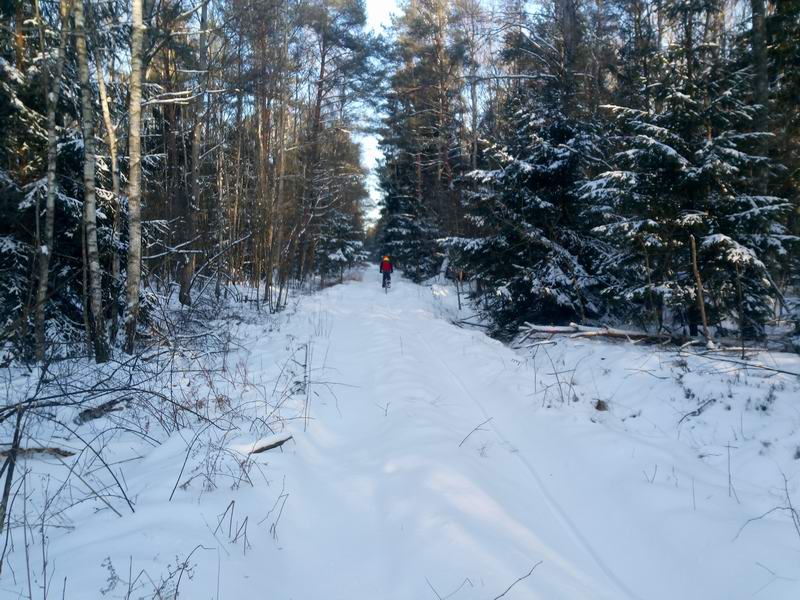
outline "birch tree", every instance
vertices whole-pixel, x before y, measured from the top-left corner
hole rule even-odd
[[[128,221],[127,299],[126,306],[126,352],[133,353],[135,338],[139,309],[139,299],[141,275],[141,107],[142,49],[144,29],[142,17],[142,0],[131,0],[132,16],[130,93],[129,106],[129,152]]]
[[[81,115],[84,150],[83,179],[84,187],[84,233],[86,242],[86,264],[88,272],[90,319],[91,337],[97,363],[106,362],[109,357],[108,342],[106,338],[104,312],[103,314],[101,271],[97,238],[96,186],[95,176],[96,164],[94,129],[93,101],[90,77],[83,4],[82,0],[76,0],[73,15],[75,27],[75,39],[79,68],[79,76],[81,87]]]

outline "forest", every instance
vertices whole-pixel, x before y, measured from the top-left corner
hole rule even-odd
[[[349,128],[359,125],[354,106],[365,103],[379,73],[377,37],[365,31],[364,6],[358,2],[74,2],[28,2],[20,0],[3,3],[1,117],[2,241],[0,299],[4,343],[14,348],[14,355],[44,360],[47,355],[73,354],[82,346],[102,363],[114,346],[134,352],[138,326],[146,328],[152,295],[168,295],[176,285],[180,303],[189,307],[196,289],[211,286],[219,296],[228,283],[246,282],[263,287],[251,300],[271,312],[284,307],[289,287],[314,275],[332,277],[364,257],[361,202],[366,195],[360,155]]]
[[[381,139],[387,160],[380,170],[385,202],[377,237],[418,280],[431,275],[445,255],[500,334],[513,335],[521,323],[625,322],[669,334],[763,338],[774,322],[797,321],[797,306],[788,299],[798,277],[798,78],[800,3],[790,1],[642,0],[509,2],[491,11],[478,2],[413,2],[396,25],[386,117]]]
[[[390,254],[417,282],[445,268],[466,287],[498,335],[513,335],[520,323],[625,322],[668,334],[764,338],[775,323],[797,323],[797,308],[790,291],[797,283],[800,4],[792,1],[668,0],[508,2],[491,5],[474,0],[406,2],[384,36],[367,29],[364,3],[356,1],[278,1],[28,2],[7,0],[3,7],[0,165],[2,177],[0,287],[4,347],[36,361],[84,348],[102,362],[117,345],[133,352],[138,328],[146,328],[153,295],[169,294],[175,285],[181,304],[191,305],[193,290],[211,285],[219,296],[230,282],[264,286],[251,300],[273,312],[285,306],[288,290],[317,278],[334,280],[368,253]],[[379,169],[381,215],[364,233],[365,167],[360,160],[357,132],[377,134],[384,157]]]
[[[277,598],[321,598],[336,588],[347,599],[682,598],[797,597],[800,481],[800,174],[800,0],[0,0],[0,598],[251,598],[269,588]],[[396,270],[391,285],[381,289],[377,264],[385,256]]]

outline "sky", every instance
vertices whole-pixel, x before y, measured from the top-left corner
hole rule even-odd
[[[369,204],[366,209],[366,222],[368,226],[374,223],[379,218],[379,210],[377,206],[380,196],[375,170],[377,163],[382,157],[378,144],[377,136],[373,134],[356,136],[361,146],[362,164],[370,170],[367,182],[370,195]],[[390,25],[392,12],[397,10],[397,0],[366,0],[367,20],[369,28],[376,32],[381,32],[383,27]]]
[[[366,0],[366,4],[368,24],[373,30],[380,31],[381,26],[386,26],[390,24],[390,19],[392,12],[397,10],[397,0]]]

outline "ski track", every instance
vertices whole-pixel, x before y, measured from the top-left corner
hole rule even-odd
[[[326,365],[336,380],[355,386],[337,391],[336,401],[319,401],[312,409],[313,420],[294,457],[282,457],[293,496],[310,498],[297,511],[302,514],[320,505],[327,507],[314,523],[298,529],[287,522],[281,538],[287,548],[316,527],[353,542],[338,563],[324,567],[325,590],[339,590],[333,598],[403,600],[452,596],[453,600],[491,599],[541,559],[541,565],[508,593],[511,599],[571,600],[666,599],[729,600],[753,595],[748,585],[758,576],[758,556],[783,569],[793,555],[778,564],[762,539],[751,548],[731,545],[731,538],[753,508],[733,507],[733,517],[720,518],[715,511],[687,515],[683,492],[655,490],[642,479],[642,465],[672,464],[673,473],[708,484],[707,501],[724,489],[718,473],[710,473],[691,450],[659,430],[652,439],[591,423],[588,414],[539,407],[541,396],[533,397],[535,371],[514,351],[476,331],[459,328],[446,321],[434,290],[396,278],[388,296],[366,271],[364,280],[330,288],[311,300],[317,321],[329,324],[317,343],[325,347]],[[763,583],[772,592],[794,585],[774,578]],[[300,587],[295,598],[314,598],[322,589]],[[459,443],[479,422],[490,419],[459,448]],[[732,568],[740,577],[725,578]],[[695,531],[709,522],[708,531]]]
[[[642,600],[640,596],[634,593],[604,561],[590,543],[581,533],[579,529],[566,513],[561,509],[532,463],[518,448],[514,455],[531,475],[537,486],[549,509],[560,521],[568,533],[587,553],[608,578],[629,598],[636,600]],[[488,424],[499,439],[508,446],[517,448],[500,429],[495,422],[492,416],[483,405],[469,390],[444,360],[431,347],[426,338],[422,336],[421,338],[431,350],[431,355],[436,357],[449,374],[452,379],[475,404],[487,419],[492,418]]]
[[[435,584],[443,596],[463,580],[485,579],[482,590],[462,589],[453,598],[482,598],[501,591],[537,561],[545,560],[530,578],[515,585],[516,597],[556,598],[638,598],[607,565],[558,504],[531,463],[497,422],[503,417],[485,406],[470,389],[486,386],[483,372],[457,374],[442,355],[470,352],[470,346],[490,344],[491,359],[500,361],[494,384],[516,373],[506,367],[514,352],[478,333],[461,330],[434,315],[429,289],[398,280],[388,295],[369,281],[332,288],[313,301],[330,325],[326,364],[340,382],[358,382],[356,390],[337,394],[338,414],[326,413],[324,404],[311,409],[315,419],[306,436],[314,449],[303,462],[319,463],[314,472],[304,471],[304,476],[315,478],[317,471],[342,477],[335,487],[344,490],[361,489],[384,507],[383,514],[370,515],[370,530],[391,532],[396,511],[424,522],[442,520],[436,526],[457,528],[460,532],[444,545],[451,554],[433,553],[434,562],[451,562],[447,570],[455,572],[457,563],[463,563],[463,574]],[[538,532],[508,499],[496,491],[473,446],[457,444],[476,423],[491,416],[490,428],[500,443],[501,477],[511,479],[528,506],[535,507],[537,520],[549,523]],[[415,561],[391,556],[392,533],[388,533],[384,557],[369,557],[381,564],[394,560],[409,581],[399,590],[372,588],[375,597],[404,599],[430,595],[427,578],[434,582],[439,574],[422,569]],[[384,469],[421,460],[420,476],[407,478],[403,484],[412,487],[391,494],[367,486],[361,476],[377,463]],[[413,420],[413,432],[390,424],[381,442],[371,445],[369,432],[402,412]],[[497,540],[481,539],[482,531],[496,528],[505,532]],[[426,449],[422,457],[398,449],[414,443]],[[452,500],[450,486],[463,486],[463,498]],[[454,516],[437,510],[438,503],[452,504]],[[358,400],[373,394],[381,400],[362,406]],[[321,482],[295,482],[304,488],[319,489]],[[494,566],[484,570],[478,567],[493,553]],[[290,546],[293,534],[284,530],[283,538]],[[329,514],[330,518],[350,521],[345,515]],[[372,541],[365,535],[359,541],[369,546]],[[423,535],[410,544],[425,544]],[[430,486],[430,480],[440,481],[442,487]],[[552,577],[545,585],[535,578]],[[330,496],[340,496],[338,491],[329,488]],[[342,594],[342,598],[368,597]],[[391,570],[386,564],[376,570]],[[573,579],[564,587],[562,579]],[[469,507],[470,496],[477,504]]]

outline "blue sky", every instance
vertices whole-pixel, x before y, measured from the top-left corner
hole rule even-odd
[[[378,140],[375,135],[357,136],[362,148],[361,156],[363,165],[371,170],[368,179],[368,184],[370,195],[370,206],[366,208],[367,223],[370,224],[378,219],[377,201],[381,198],[377,183],[377,179],[374,171],[377,162],[382,156],[377,144]],[[397,10],[397,0],[366,0],[367,19],[369,27],[379,33],[383,27],[390,24],[392,12]]]

